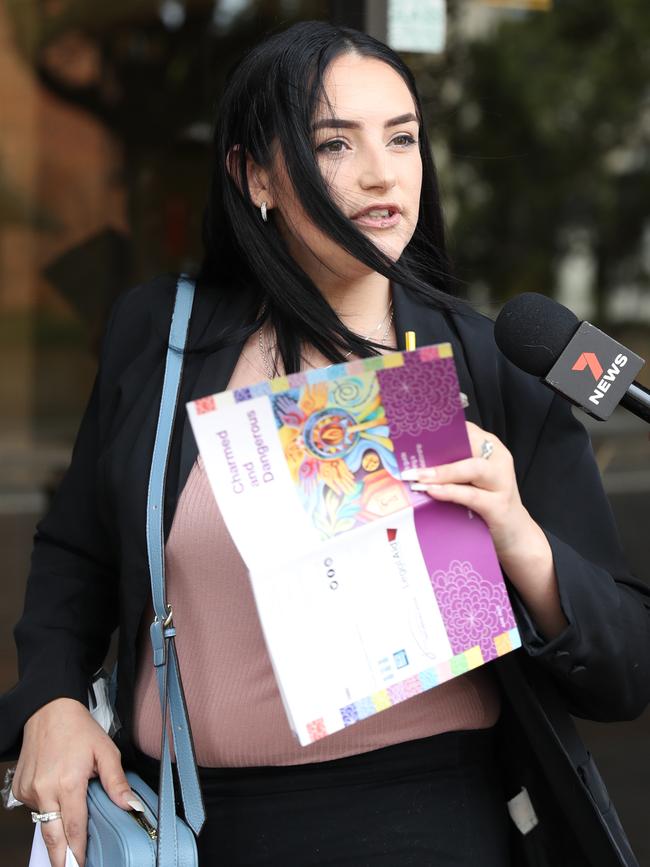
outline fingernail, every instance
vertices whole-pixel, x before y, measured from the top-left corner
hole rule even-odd
[[[144,807],[140,801],[134,798],[128,798],[127,801],[128,805],[134,810],[138,812],[144,812]]]
[[[400,475],[402,480],[407,481],[417,481],[419,477],[421,472],[421,468],[408,468],[410,469],[403,470]]]
[[[414,482],[410,484],[410,489],[413,491],[426,491],[428,487],[429,486],[421,483]]]

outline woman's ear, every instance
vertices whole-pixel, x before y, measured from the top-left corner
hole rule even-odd
[[[265,202],[269,210],[273,207],[273,199],[270,189],[270,177],[268,171],[257,164],[247,151],[245,158],[245,164],[246,180],[251,201],[257,209]],[[242,187],[241,168],[241,152],[240,145],[236,144],[229,150],[226,160],[228,172],[243,194],[247,195]]]

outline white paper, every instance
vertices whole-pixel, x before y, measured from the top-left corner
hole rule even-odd
[[[473,513],[454,504],[432,502],[426,495],[411,491],[399,475],[403,470],[461,459],[471,453],[449,344],[309,372],[194,400],[186,406],[205,470],[230,534],[248,568],[260,620],[291,729],[304,746],[434,687],[519,646],[520,641],[489,531]]]
[[[522,787],[520,793],[507,802],[508,811],[514,823],[518,829],[524,836],[536,827],[539,821],[526,788]]]
[[[413,507],[402,508],[348,531],[323,540],[297,493],[277,431],[272,405],[266,396],[222,407],[218,412],[199,412],[193,403],[187,407],[207,474],[229,530],[249,570],[260,619],[291,729],[303,746],[312,743],[320,730],[332,733],[344,727],[342,709],[359,702],[362,714],[369,715],[397,700],[397,683],[406,682],[403,698],[427,688],[420,675],[453,655],[415,529]]]
[[[90,700],[90,713],[93,719],[101,726],[104,731],[110,735],[114,728],[114,710],[110,702],[108,690],[108,678],[104,676],[96,679],[92,684],[91,688],[94,698],[94,704]]]
[[[41,823],[36,823],[29,864],[28,867],[51,867],[51,862],[41,832]],[[79,867],[78,863],[69,847],[66,847],[66,856],[65,867]]]
[[[451,649],[417,540],[411,510],[406,510],[320,544],[311,554],[278,568],[250,573],[260,618],[276,671],[282,672],[281,689],[291,727],[303,745],[311,743],[310,722],[322,717],[328,733],[343,727],[339,708],[381,692],[399,681],[411,679],[452,655]],[[388,541],[387,529],[398,532],[399,548]]]
[[[224,408],[217,414],[199,414],[193,404],[187,404],[193,429],[213,491],[219,491],[219,503],[230,533],[248,567],[252,570],[267,568],[272,560],[277,566],[286,561],[289,545],[293,557],[309,553],[319,541],[319,536],[294,491],[289,469],[277,435],[272,406],[265,396]],[[254,538],[251,537],[251,527],[255,528]]]

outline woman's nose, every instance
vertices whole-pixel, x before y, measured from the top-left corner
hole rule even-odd
[[[359,183],[362,189],[380,188],[385,190],[394,187],[396,183],[396,178],[394,169],[390,157],[383,148],[379,149],[374,149],[365,153],[359,177]]]

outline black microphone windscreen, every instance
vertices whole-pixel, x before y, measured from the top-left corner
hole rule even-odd
[[[546,376],[570,341],[580,324],[575,314],[567,308],[547,296],[536,293],[522,293],[505,304],[495,322],[495,340],[502,353],[519,368],[538,377]]]

